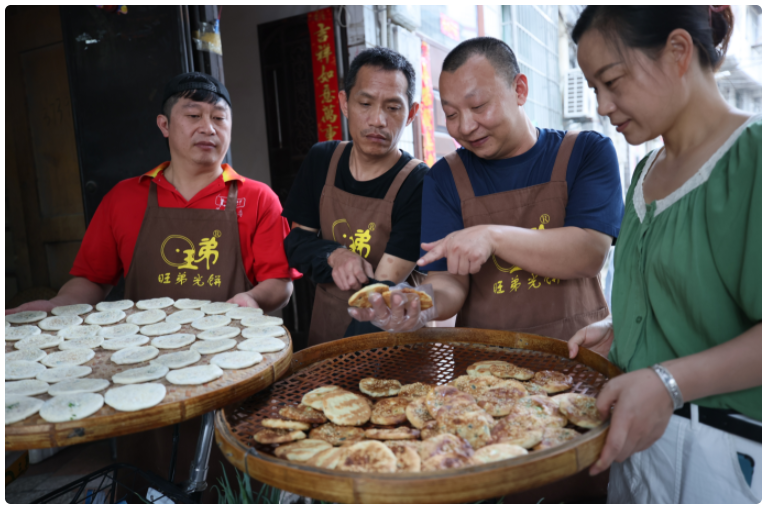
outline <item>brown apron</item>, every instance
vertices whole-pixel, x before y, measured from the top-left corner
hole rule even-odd
[[[253,286],[247,277],[241,254],[236,210],[237,194],[237,182],[230,183],[225,211],[158,207],[156,183],[151,181],[147,208],[134,251],[130,269],[126,279],[125,297],[134,300],[162,297],[201,299],[216,301],[225,301],[237,294],[250,290]]]
[[[580,328],[606,317],[609,312],[597,277],[565,280],[560,280],[528,272],[493,255],[476,274],[471,275],[468,299],[458,315],[456,326],[526,332],[565,340],[569,340]],[[490,224],[514,226],[535,229],[563,228],[568,197],[566,177],[568,163],[578,132],[566,132],[555,161],[550,182],[480,197],[475,196],[466,169],[456,151],[445,157],[450,166],[460,198],[464,227]]]
[[[320,201],[320,225],[323,239],[337,242],[363,257],[376,270],[389,239],[392,225],[391,218],[394,201],[403,183],[411,172],[421,161],[413,159],[399,171],[383,199],[359,196],[344,191],[335,187],[335,180],[339,159],[349,142],[340,142],[333,154]],[[310,346],[342,338],[352,320],[348,313],[348,300],[355,290],[342,291],[333,283],[317,284],[308,341]]]

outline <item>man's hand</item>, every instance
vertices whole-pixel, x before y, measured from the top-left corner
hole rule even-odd
[[[374,278],[374,272],[371,264],[358,255],[345,248],[339,248],[332,252],[327,261],[329,266],[333,268],[332,275],[334,282],[338,288],[345,291],[350,289],[359,290],[370,278]]]
[[[442,258],[446,258],[449,273],[457,275],[465,275],[478,273],[482,266],[496,250],[491,233],[491,226],[483,225],[468,228],[451,233],[443,239],[434,242],[421,244],[422,248],[429,252],[416,263],[422,267]]]
[[[5,315],[13,314],[24,311],[43,311],[50,312],[51,310],[60,305],[48,300],[36,300],[38,301],[29,302],[15,308],[6,310]]]
[[[382,296],[377,293],[373,293],[368,297],[372,307],[368,309],[358,308],[349,308],[349,314],[358,321],[369,321],[374,325],[384,330],[395,333],[411,332],[425,326],[427,321],[420,308],[420,298],[413,298],[410,302],[402,293],[392,293],[391,298],[391,309],[387,306]]]
[[[241,307],[260,308],[258,303],[251,295],[246,292],[242,292],[227,300],[227,303],[236,303]]]
[[[576,358],[580,347],[584,347],[593,351],[604,357],[608,356],[614,338],[614,334],[612,322],[612,315],[600,321],[591,324],[581,329],[569,340],[568,345],[570,358]]]

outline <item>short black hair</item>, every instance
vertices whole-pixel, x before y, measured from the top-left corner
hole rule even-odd
[[[232,104],[228,91],[223,83],[211,75],[199,72],[185,72],[177,75],[167,82],[163,94],[161,109],[161,113],[170,120],[170,117],[173,106],[182,98],[187,98],[196,102],[204,102],[215,105],[219,100],[223,100],[228,104],[230,109]]]
[[[515,78],[521,71],[515,55],[510,46],[501,40],[490,37],[476,37],[463,42],[450,51],[444,60],[442,70],[451,73],[456,71],[472,57],[477,55],[484,56],[494,68],[498,75],[506,78],[507,82],[512,85]]]
[[[162,114],[168,118],[170,122],[170,117],[173,106],[182,98],[187,98],[196,102],[203,102],[215,105],[220,101],[225,101],[222,97],[212,92],[205,90],[187,90],[173,95],[166,100],[162,107]]]
[[[382,47],[373,47],[360,52],[354,59],[350,66],[348,73],[345,79],[344,88],[346,95],[349,96],[355,84],[358,71],[364,66],[370,66],[382,69],[388,71],[399,71],[403,73],[407,81],[407,89],[408,107],[412,106],[414,101],[416,82],[416,75],[415,70],[410,62],[401,54],[388,48]]]

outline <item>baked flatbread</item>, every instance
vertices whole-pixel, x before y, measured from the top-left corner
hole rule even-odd
[[[116,384],[132,384],[148,382],[163,378],[168,374],[169,369],[166,365],[156,364],[151,364],[148,366],[125,370],[114,375],[113,374],[112,381]]]
[[[403,287],[405,288],[398,289],[394,291],[387,291],[382,294],[383,299],[389,308],[391,305],[391,298],[393,294],[400,293],[409,300],[412,297],[409,295],[415,295],[420,301],[420,307],[421,311],[433,307],[433,301],[430,295],[422,291],[411,288]]]
[[[425,397],[431,391],[435,388],[435,385],[428,384],[424,383],[417,382],[411,384],[403,385],[398,395],[400,397],[411,401],[421,397]]]
[[[242,332],[243,337],[248,338],[262,337],[263,336],[280,337],[286,335],[285,329],[281,326],[265,325],[266,326],[250,327],[246,327]]]
[[[433,456],[421,463],[421,471],[434,471],[461,468],[475,465],[483,463],[471,457],[467,457],[456,453],[446,453]]]
[[[331,447],[319,452],[306,461],[305,464],[308,465],[333,470],[345,452],[344,448],[333,448]]]
[[[17,351],[10,352],[5,354],[5,361],[16,361],[20,360],[27,361],[38,362],[48,354],[44,351],[36,348],[25,348]]]
[[[261,353],[268,353],[281,351],[287,347],[287,344],[279,338],[269,337],[254,337],[241,342],[237,346],[237,348],[243,351],[253,351]]]
[[[134,305],[134,301],[126,299],[122,300],[110,302],[101,302],[96,305],[96,310],[100,311],[119,310],[126,310],[132,308]]]
[[[603,421],[601,418],[596,405],[596,398],[579,394],[572,393],[559,395],[559,410],[570,422],[579,427],[586,428],[594,428],[599,426]]]
[[[421,460],[417,450],[416,449],[402,444],[390,445],[390,442],[386,444],[393,452],[397,460],[396,468],[397,472],[419,472],[421,469]]]
[[[238,345],[236,339],[216,339],[214,340],[208,340],[198,341],[193,344],[190,349],[204,355],[219,353],[233,348]]]
[[[306,434],[298,430],[274,429],[264,428],[258,432],[253,436],[255,441],[262,444],[274,444],[289,443],[298,440],[306,439]]]
[[[204,317],[196,319],[192,321],[191,326],[199,330],[209,330],[215,328],[227,326],[231,322],[231,318],[229,318],[224,315],[209,315]]]
[[[350,441],[356,442],[364,438],[365,434],[364,430],[358,427],[348,426],[340,426],[329,422],[311,430],[309,437],[312,439],[319,439],[327,442],[333,446],[339,446]]]
[[[175,312],[171,314],[166,318],[166,322],[170,323],[179,324],[187,324],[191,323],[195,320],[203,317],[206,315],[201,310],[191,309],[186,310],[182,310]]]
[[[364,441],[355,444],[347,448],[341,459],[336,466],[336,470],[345,471],[380,473],[391,473],[396,472],[396,457],[390,449],[378,441]]]
[[[36,376],[36,379],[49,383],[55,383],[69,379],[74,379],[90,375],[92,372],[92,368],[87,366],[74,366],[70,367],[63,367],[48,369],[41,372]]]
[[[261,421],[261,425],[266,428],[282,429],[295,430],[308,430],[312,427],[310,424],[301,422],[279,419],[266,418]]]
[[[477,405],[483,409],[489,414],[494,417],[501,417],[509,414],[514,404],[520,399],[527,396],[528,392],[520,382],[514,380],[504,381],[501,385],[491,387],[482,394],[476,395]],[[488,378],[473,378],[476,379],[490,379]]]
[[[476,451],[472,458],[483,463],[495,462],[509,459],[528,454],[527,450],[517,445],[505,443],[498,443],[485,446]]]
[[[433,416],[430,414],[426,405],[426,400],[424,396],[411,401],[407,406],[405,410],[406,417],[413,426],[418,429],[423,429],[427,423],[434,420]]]
[[[503,361],[487,360],[474,363],[467,368],[467,374],[472,377],[493,376],[491,372],[492,366],[496,366],[496,369],[501,367],[506,369],[510,363]]]
[[[184,298],[176,301],[173,305],[177,308],[182,310],[189,309],[198,309],[205,305],[210,303],[210,300],[197,300]]]
[[[93,350],[85,348],[78,349],[72,349],[64,351],[53,352],[49,354],[41,360],[42,364],[52,368],[80,365],[89,361],[94,358],[95,354]]]
[[[196,338],[193,334],[185,334],[182,333],[178,334],[166,335],[157,337],[152,340],[151,345],[159,349],[176,349],[187,346],[195,342]]]
[[[548,394],[556,393],[568,390],[573,387],[572,377],[569,375],[561,372],[545,370],[534,373],[533,382],[543,388]]]
[[[93,325],[108,325],[115,324],[126,318],[126,315],[124,311],[117,309],[111,309],[113,310],[91,313],[85,319],[85,323]]]
[[[167,381],[173,384],[180,385],[195,385],[204,384],[214,380],[222,376],[223,372],[217,365],[200,365],[171,371],[166,376]]]
[[[376,402],[371,412],[370,420],[373,424],[380,425],[398,425],[407,421],[406,409],[409,404],[408,400],[396,397],[386,398]]]
[[[19,324],[24,324],[37,322],[45,318],[48,314],[44,311],[23,311],[5,316],[6,323]]]
[[[338,425],[360,426],[370,420],[371,411],[369,406],[361,396],[345,390],[340,389],[327,392],[322,398],[322,408],[325,415],[330,421]]]
[[[105,340],[101,345],[102,349],[107,350],[119,350],[128,348],[141,346],[147,344],[150,340],[149,338],[142,335],[135,335],[131,336]]]
[[[34,378],[41,373],[46,370],[45,366],[37,362],[26,361],[22,360],[18,360],[14,361],[5,361],[5,380],[17,380]]]
[[[160,309],[168,307],[174,304],[174,300],[168,297],[163,297],[159,298],[141,300],[136,303],[136,307],[143,310],[156,309]]]
[[[517,445],[528,450],[542,441],[544,425],[536,418],[530,415],[526,416],[506,417],[500,420],[493,428],[491,432],[494,443],[505,443]]]
[[[167,316],[166,312],[161,309],[153,309],[140,312],[138,312],[127,317],[126,323],[142,326],[153,324],[164,320]]]
[[[152,346],[140,346],[138,347],[131,347],[122,349],[116,352],[111,355],[111,361],[117,364],[132,364],[145,362],[154,358],[159,354],[159,350]]]
[[[401,383],[397,380],[382,380],[370,377],[359,380],[359,390],[363,393],[377,398],[395,396],[401,391]]]
[[[340,390],[340,387],[333,385],[325,385],[327,386],[322,386],[308,392],[302,397],[302,404],[306,405],[316,410],[321,411],[323,410],[322,401],[322,397],[327,393],[333,390]]]
[[[300,404],[296,406],[288,406],[282,407],[279,411],[279,415],[285,418],[306,423],[319,424],[326,422],[327,420],[321,412],[303,404]]]
[[[64,338],[41,333],[40,335],[29,336],[18,341],[14,344],[14,348],[19,350],[28,348],[37,349],[47,349],[57,347],[64,342]]]
[[[400,427],[393,429],[384,429],[374,428],[365,430],[365,435],[368,439],[385,440],[399,440],[416,439],[420,436],[420,432],[418,430],[414,430],[407,427]]]
[[[181,328],[181,324],[176,324],[165,322],[155,323],[157,324],[147,325],[140,328],[140,334],[151,337],[156,336],[160,336],[172,334],[178,332]]]
[[[85,314],[90,312],[93,310],[93,306],[89,304],[76,304],[74,305],[61,306],[55,307],[50,311],[52,315],[56,316],[73,315],[75,316]]]
[[[159,365],[166,366],[170,369],[177,369],[189,366],[197,362],[201,359],[201,354],[196,351],[189,350],[185,351],[181,351],[164,354],[150,361],[150,365]]]
[[[542,441],[532,448],[534,451],[538,451],[554,447],[580,436],[578,432],[573,429],[557,427],[545,427]]]
[[[66,394],[81,393],[93,393],[101,391],[105,389],[109,386],[110,382],[104,379],[82,378],[78,379],[67,380],[51,385],[48,391],[49,395],[53,396]]]
[[[54,396],[43,404],[39,412],[41,417],[48,422],[64,422],[78,420],[85,418],[95,413],[103,407],[104,399],[103,395],[92,393],[78,393]]]
[[[224,314],[229,311],[239,307],[236,303],[213,302],[202,306],[201,309],[205,314],[212,315]]]
[[[47,392],[50,386],[48,383],[35,379],[24,379],[26,380],[10,381],[5,382],[5,393],[6,397],[13,395],[26,396],[30,396],[43,394]]]
[[[472,396],[476,397],[484,393],[491,388],[502,384],[506,382],[493,376],[488,376],[474,377],[467,375],[463,375],[451,381],[447,384],[455,387],[459,390]]]
[[[263,309],[258,308],[246,307],[239,307],[233,309],[226,312],[226,316],[232,319],[239,320],[250,317],[263,316]]]
[[[509,362],[505,362],[504,364],[490,364],[489,370],[491,374],[497,377],[506,379],[511,378],[524,381],[530,379],[535,375],[534,371],[517,366]]]
[[[107,391],[104,397],[105,403],[119,411],[123,411],[127,412],[140,410],[155,406],[162,402],[167,392],[166,388],[163,384],[157,383],[145,383],[141,384],[132,384],[113,388]]]
[[[445,454],[447,453],[461,455],[467,457],[473,456],[474,451],[470,444],[464,439],[454,435],[447,433],[424,439],[419,452],[422,460],[426,460],[434,456]]]
[[[106,339],[117,339],[137,335],[140,329],[139,325],[131,323],[125,323],[114,326],[101,328],[103,329],[98,333]]]
[[[382,294],[389,291],[389,286],[385,284],[376,283],[378,284],[372,284],[364,287],[355,293],[349,298],[348,303],[349,307],[372,308],[372,305],[369,300],[369,296],[374,293]]]
[[[38,335],[42,333],[41,329],[37,326],[33,325],[20,325],[22,326],[11,327],[5,329],[5,341],[17,341],[31,336]]]
[[[100,336],[92,336],[90,337],[84,337],[70,340],[66,340],[58,346],[61,351],[75,349],[94,349],[102,345],[104,338]]]
[[[218,354],[211,358],[210,363],[218,366],[223,369],[235,370],[247,368],[259,363],[263,360],[263,356],[260,353],[252,351],[232,351]]]
[[[5,400],[5,425],[7,425],[21,421],[37,413],[44,403],[42,400],[28,396],[18,395],[6,395]]]
[[[304,439],[304,440],[282,445],[274,450],[274,455],[279,458],[285,459],[294,462],[306,462],[321,451],[331,449],[331,445],[325,441],[310,439]]]
[[[223,327],[215,328],[207,330],[197,334],[197,338],[204,340],[226,339],[230,339],[236,337],[240,334],[240,329],[236,327],[230,326],[225,326]]]
[[[102,330],[102,327],[98,325],[75,325],[77,326],[68,327],[58,331],[57,335],[66,339],[76,339],[86,337],[98,336],[100,331]]]

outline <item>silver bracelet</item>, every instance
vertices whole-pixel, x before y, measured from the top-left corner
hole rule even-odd
[[[684,404],[684,400],[680,390],[672,374],[664,367],[658,364],[656,364],[651,367],[656,373],[662,381],[672,400],[674,408],[674,411],[682,408]]]

